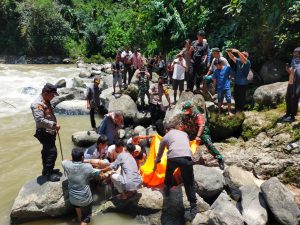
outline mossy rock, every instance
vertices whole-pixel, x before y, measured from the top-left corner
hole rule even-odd
[[[235,136],[237,137],[241,134],[243,121],[244,121],[245,117],[244,113],[238,113],[232,116],[223,116],[219,118],[218,118],[216,113],[212,113],[209,122],[209,126],[213,140],[223,140],[230,137]]]
[[[300,188],[300,175],[299,177],[300,171],[300,166],[291,166],[287,168],[286,169],[283,173],[280,178],[283,183],[287,184],[291,184],[299,188]]]
[[[277,111],[272,110],[270,111],[264,112],[260,112],[250,111],[245,113],[246,118],[245,119],[242,126],[242,137],[246,140],[248,140],[255,137],[260,133],[264,131],[266,131],[274,127],[279,117],[279,115]]]
[[[123,93],[130,96],[133,100],[135,103],[138,99],[138,87],[136,85],[132,84],[131,84],[127,87],[128,88],[124,90]]]

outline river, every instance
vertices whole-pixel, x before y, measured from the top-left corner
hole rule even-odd
[[[35,127],[30,108],[30,104],[39,94],[43,86],[46,82],[56,83],[61,78],[66,78],[68,88],[72,85],[72,78],[78,75],[80,71],[73,65],[14,65],[0,64],[0,134],[0,172],[1,170],[0,181],[0,225],[6,225],[10,224],[10,211],[14,201],[24,183],[40,175],[42,170],[40,149],[41,151],[41,146],[33,136],[35,131]],[[58,122],[61,126],[60,134],[61,138],[64,157],[69,159],[73,145],[71,139],[72,133],[81,130],[90,130],[89,116],[69,116],[57,115]],[[91,225],[105,225],[112,224],[117,225],[138,224],[137,220],[125,215],[113,213],[101,215],[92,218]],[[79,224],[75,221],[75,217],[37,221],[23,224],[30,225],[68,225]],[[59,152],[56,163],[56,167],[61,169],[61,157]],[[24,88],[27,88],[27,93],[24,93]],[[58,152],[60,146],[57,142]]]

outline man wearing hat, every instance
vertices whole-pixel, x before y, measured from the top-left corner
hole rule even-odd
[[[298,109],[298,104],[300,96],[300,47],[298,47],[294,50],[293,55],[293,57],[290,65],[289,66],[288,64],[286,69],[289,75],[289,79],[288,84],[286,96],[286,113],[281,119],[282,122],[286,122],[289,123],[295,121],[295,117],[297,113]]]
[[[107,112],[107,110],[104,106],[100,104],[100,94],[102,93],[102,89],[103,88],[99,87],[100,81],[100,77],[98,76],[97,75],[94,79],[93,83],[87,90],[87,109],[90,110],[90,120],[93,130],[96,130],[96,126],[95,117],[94,115],[96,110],[100,116],[104,116]]]
[[[210,131],[206,123],[205,117],[196,109],[195,108],[190,101],[188,101],[183,104],[182,109],[183,113],[181,116],[181,122],[180,124],[181,130],[185,131],[188,135],[190,139],[190,140],[194,140],[200,141],[205,144],[210,154],[214,156],[214,158],[218,159],[219,166],[223,171],[224,167],[224,162],[223,157],[213,144],[210,135]]]
[[[234,90],[235,110],[236,112],[245,110],[244,109],[244,107],[246,98],[246,94],[248,83],[248,82],[247,78],[250,71],[251,64],[248,58],[249,56],[248,52],[245,51],[241,52],[239,50],[235,49],[227,49],[226,51],[228,55],[236,65],[236,71],[234,79]],[[238,57],[235,57],[233,53],[237,53]]]
[[[43,167],[42,175],[47,177],[48,181],[55,182],[61,180],[57,173],[56,175],[57,170],[54,170],[54,167],[57,156],[57,150],[55,145],[56,135],[60,127],[57,123],[57,121],[53,111],[53,108],[50,102],[54,97],[56,95],[58,95],[56,86],[47,82],[46,85],[43,87],[41,95],[31,104],[31,108],[34,119],[36,123],[36,132],[34,136],[39,140],[43,147],[42,152],[41,150]]]

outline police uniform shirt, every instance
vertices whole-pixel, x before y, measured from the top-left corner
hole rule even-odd
[[[53,134],[57,133],[56,132],[55,126],[57,121],[53,111],[53,109],[50,103],[47,103],[43,98],[41,94],[31,105],[31,108],[34,119],[36,123],[36,129],[43,129],[48,133]]]

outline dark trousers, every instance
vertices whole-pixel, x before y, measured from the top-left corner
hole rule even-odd
[[[90,111],[90,120],[92,128],[96,128],[95,115],[95,108],[91,108]],[[97,111],[99,115],[99,116],[103,117],[106,113],[107,115],[108,110],[102,105],[101,105],[97,107]]]
[[[185,189],[186,194],[189,202],[192,203],[196,203],[197,200],[196,195],[194,183],[193,163],[191,157],[179,157],[177,158],[172,158],[167,160],[167,165],[164,184],[165,183],[166,187],[171,188],[173,183],[173,174],[176,168],[180,168],[181,173],[181,177],[182,177]]]
[[[203,77],[203,73],[205,68],[203,63],[191,63],[190,65],[188,78],[187,85],[187,89],[193,90],[195,84],[198,91],[200,89],[200,85],[202,82]]]
[[[56,135],[53,135],[46,132],[44,130],[38,129],[37,131],[36,129],[36,134],[34,135],[39,141],[42,145],[43,147],[41,152],[42,158],[43,169],[42,174],[45,175],[50,175],[53,171],[54,165],[55,167],[55,163],[57,156],[57,149],[55,145]]]
[[[128,73],[128,86],[131,82],[131,80],[133,75],[133,71],[131,65],[132,64],[124,64],[124,70],[123,79],[123,83],[126,84],[127,80],[127,71]]]
[[[150,103],[150,113],[151,117],[152,125],[154,125],[156,121],[160,119],[164,113],[162,111],[159,104],[154,104]]]
[[[241,111],[240,112],[244,110],[244,106],[246,101],[246,97],[247,85],[234,85],[234,93],[235,107],[235,111],[237,112]]]
[[[289,84],[287,89],[286,98],[286,113],[288,116],[295,117],[297,114],[298,108],[298,104],[300,96],[297,96],[296,93],[294,83],[293,85]]]

